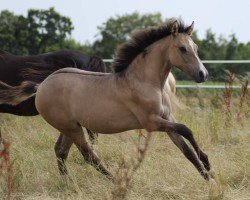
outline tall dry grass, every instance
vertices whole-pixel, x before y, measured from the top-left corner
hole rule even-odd
[[[5,187],[6,193],[5,198],[9,200],[11,199],[11,197],[13,189],[14,182],[13,181],[13,171],[12,164],[10,158],[10,150],[9,152],[10,147],[10,143],[4,139],[2,138],[1,129],[0,130],[0,177],[5,176],[2,178],[6,180],[6,189]]]
[[[0,121],[2,129],[2,134],[5,139],[11,142],[10,153],[10,161],[13,165],[13,190],[11,194],[13,199],[122,199],[188,199],[192,200],[213,199],[209,195],[210,185],[199,174],[190,163],[173,144],[165,133],[152,133],[150,141],[146,139],[143,141],[136,131],[111,135],[100,135],[94,148],[113,173],[117,172],[115,184],[111,182],[93,168],[84,162],[82,157],[75,147],[71,149],[67,163],[69,171],[69,176],[67,181],[61,178],[58,171],[53,146],[58,136],[57,131],[51,127],[40,117],[18,117],[7,115],[0,115]],[[217,107],[214,102],[216,96],[199,94],[204,102],[203,109],[198,106],[199,99],[182,96],[181,100],[188,105],[191,109],[176,111],[175,115],[179,122],[184,123],[192,129],[199,144],[209,156],[212,168],[218,178],[222,193],[217,199],[246,200],[250,198],[250,127],[249,114],[250,110],[249,99],[250,101],[248,90],[242,98],[242,93],[231,94],[230,104],[231,122],[226,129],[225,126],[228,122],[227,115],[224,111],[222,93],[218,96],[222,99],[217,100]],[[5,199],[7,195],[6,177],[8,173],[5,169],[0,180],[0,199]],[[146,154],[139,154],[138,147]],[[240,112],[240,123],[237,121]]]

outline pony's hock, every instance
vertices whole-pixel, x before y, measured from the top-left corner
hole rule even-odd
[[[168,134],[171,139],[175,144],[192,163],[199,172],[205,179],[209,179],[209,173],[210,165],[207,156],[199,147],[190,129],[182,124],[176,123],[171,112],[169,96],[163,89],[167,78],[171,68],[176,67],[193,78],[197,82],[205,81],[207,75],[207,71],[201,62],[197,54],[197,46],[193,41],[190,36],[192,34],[194,23],[189,26],[185,26],[181,20],[172,20],[157,28],[153,28],[140,31],[133,35],[131,40],[125,43],[118,51],[113,65],[115,73],[88,72],[72,68],[67,68],[56,71],[38,86],[35,101],[36,107],[39,112],[46,121],[61,132],[61,144],[64,154],[57,154],[58,159],[61,161],[59,168],[62,174],[66,172],[64,163],[67,157],[67,153],[73,143],[74,143],[82,154],[85,160],[92,165],[99,171],[109,177],[113,177],[89,144],[83,132],[82,126],[97,133],[110,134],[137,129],[145,129],[150,132],[153,131],[159,131]],[[30,94],[25,94],[25,87],[20,87],[20,93],[24,98],[28,98]],[[194,149],[194,151],[186,144],[184,138],[188,140]],[[29,83],[27,87],[35,87],[35,84]]]

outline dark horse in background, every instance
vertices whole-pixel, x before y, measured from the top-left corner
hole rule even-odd
[[[91,56],[83,54],[77,51],[67,50],[59,51],[29,56],[18,56],[4,51],[0,51],[0,81],[4,82],[12,86],[20,85],[24,81],[31,81],[35,82],[40,83],[48,76],[55,71],[59,69],[68,67],[72,67],[88,71],[99,72],[106,72],[106,67],[101,58],[95,56]],[[14,106],[5,104],[0,104],[0,113],[8,113],[21,116],[34,116],[39,114],[35,106],[34,101],[35,97],[31,97],[31,98],[19,104]],[[88,131],[92,140],[95,136]]]

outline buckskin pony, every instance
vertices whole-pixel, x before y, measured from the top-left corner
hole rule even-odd
[[[115,73],[105,73],[84,71],[72,68],[67,68],[56,71],[40,84],[28,81],[24,82],[16,88],[12,88],[14,95],[4,96],[0,101],[7,101],[16,105],[21,100],[35,96],[35,103],[38,111],[47,122],[58,130],[62,135],[62,143],[60,153],[57,153],[58,160],[62,160],[59,164],[59,168],[62,174],[67,173],[64,163],[67,157],[70,147],[74,143],[82,154],[85,160],[99,171],[112,179],[112,174],[106,167],[88,142],[82,128],[83,127],[95,132],[106,134],[112,134],[125,131],[137,129],[145,129],[149,132],[157,131],[167,133],[174,143],[192,163],[195,167],[205,179],[209,179],[210,164],[208,160],[208,156],[200,149],[190,129],[183,124],[176,122],[172,114],[169,97],[164,90],[165,83],[171,68],[176,67],[193,78],[198,83],[205,81],[208,73],[198,56],[197,51],[197,46],[193,41],[190,36],[193,30],[194,23],[187,27],[180,19],[168,21],[160,27],[142,30],[134,34],[131,39],[118,49],[113,66]],[[184,138],[190,142],[195,151],[192,150],[186,143]],[[0,90],[1,94],[5,90]]]

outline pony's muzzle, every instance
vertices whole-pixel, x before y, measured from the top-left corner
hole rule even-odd
[[[197,83],[201,83],[206,81],[208,76],[208,72],[203,70],[199,70],[198,76],[196,81]]]
[[[199,76],[200,82],[204,82],[205,81],[205,77],[206,77],[204,72],[200,70],[199,72]]]

